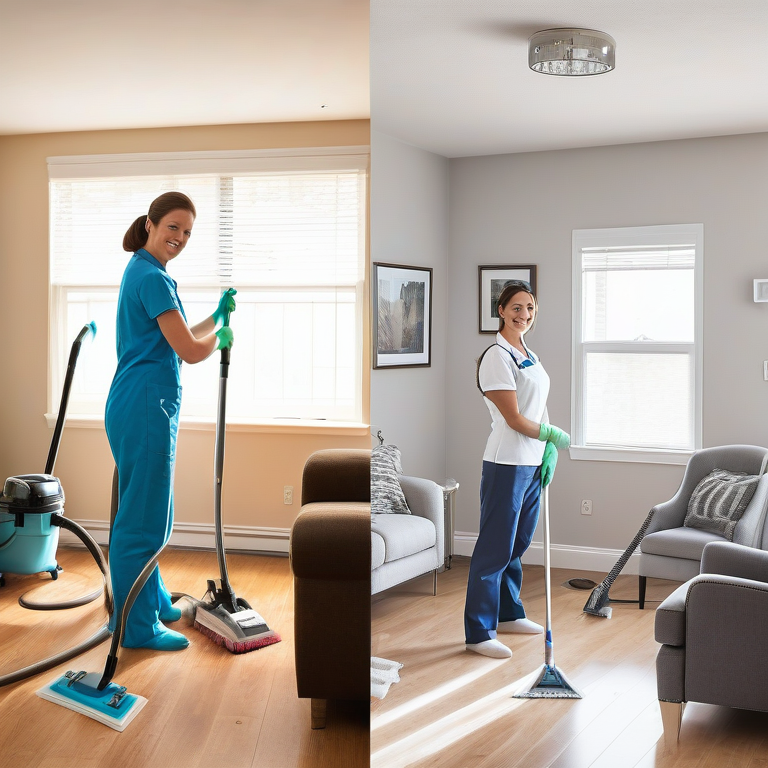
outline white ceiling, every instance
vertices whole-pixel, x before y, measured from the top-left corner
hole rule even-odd
[[[66,0],[0,0],[0,134],[78,130],[365,118],[369,117],[368,38],[368,0]]]
[[[371,0],[371,128],[448,157],[531,151],[768,131],[768,67],[765,62],[765,41],[768,36],[768,4],[767,0],[490,0]],[[605,31],[616,39],[616,71],[599,76],[571,78],[540,75],[527,68],[527,40],[535,31],[559,27],[583,27]]]

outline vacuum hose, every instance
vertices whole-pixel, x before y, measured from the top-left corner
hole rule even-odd
[[[48,670],[97,646],[109,638],[111,633],[108,625],[104,625],[93,635],[81,643],[71,648],[34,664],[0,677],[0,687],[26,679]],[[61,515],[52,515],[52,523],[73,533],[83,542],[96,561],[102,574],[105,605],[110,616],[114,605],[108,575],[106,561],[100,548],[93,538],[78,524]]]

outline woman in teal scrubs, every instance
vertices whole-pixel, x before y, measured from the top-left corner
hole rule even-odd
[[[116,608],[112,619],[114,623],[130,589],[144,566],[169,538],[173,521],[173,479],[181,393],[180,362],[197,363],[208,357],[214,350],[232,346],[232,331],[223,321],[235,307],[234,288],[224,293],[215,312],[196,326],[188,326],[175,281],[166,272],[166,265],[182,251],[190,237],[196,214],[193,202],[181,192],[167,192],[153,201],[147,215],[136,220],[125,234],[122,247],[133,254],[125,270],[118,299],[116,336],[118,364],[107,400],[105,415],[106,430],[119,475],[119,503],[110,538],[109,563]],[[186,637],[165,627],[163,623],[180,619],[181,611],[172,604],[157,567],[133,604],[121,645],[175,651],[189,645]]]

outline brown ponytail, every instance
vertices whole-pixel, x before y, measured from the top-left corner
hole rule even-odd
[[[148,235],[146,228],[147,215],[142,215],[135,220],[126,232],[123,239],[123,250],[130,252],[135,252],[142,248],[147,243]]]
[[[190,212],[196,218],[196,209],[191,199],[186,195],[180,192],[173,191],[162,194],[151,203],[148,214],[141,216],[134,221],[126,232],[123,239],[123,250],[130,252],[134,252],[144,247],[148,239],[148,233],[146,229],[146,223],[148,219],[156,225],[169,213],[176,210],[184,210]]]

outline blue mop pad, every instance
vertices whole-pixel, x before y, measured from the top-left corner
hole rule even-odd
[[[146,698],[126,692],[125,687],[110,683],[101,692],[96,687],[101,679],[101,673],[68,672],[36,692],[39,697],[90,717],[118,731],[123,731],[147,702]]]

